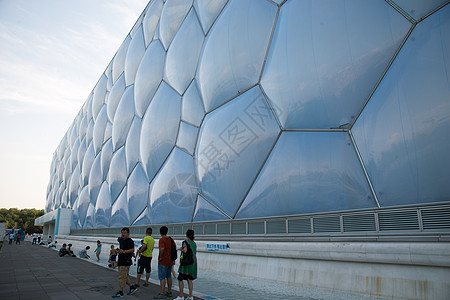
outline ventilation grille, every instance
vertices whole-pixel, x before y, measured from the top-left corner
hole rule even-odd
[[[305,219],[296,219],[288,220],[288,233],[311,233],[311,222],[309,218]]]
[[[348,232],[369,231],[376,231],[375,216],[374,214],[362,214],[358,215],[344,215],[343,218],[343,226],[344,232]]]
[[[446,208],[444,209],[433,209],[423,210],[421,211],[423,227],[424,230],[431,229],[450,229],[450,208]]]
[[[231,226],[231,233],[234,234],[246,234],[246,223],[232,223]]]
[[[263,234],[265,233],[264,228],[264,222],[249,222],[248,225],[248,233],[251,234]]]
[[[182,227],[183,229],[182,230],[182,234],[185,235],[188,229],[192,229],[192,226],[190,225],[186,225]]]
[[[400,212],[391,212],[379,213],[378,217],[379,219],[379,223],[380,231],[392,231],[399,230],[397,231],[408,230],[419,230],[419,226],[417,214],[417,211],[402,211]]]
[[[176,235],[181,235],[182,233],[182,226],[174,226],[173,229],[173,234]]]
[[[217,224],[217,234],[230,234],[230,224],[228,223],[219,223],[221,224]]]
[[[216,234],[216,225],[214,224],[206,224],[204,230],[205,234]]]
[[[284,220],[280,221],[267,221],[267,233],[269,234],[282,233],[286,233],[286,221]]]
[[[333,216],[329,217],[313,218],[314,230],[314,232],[318,233],[325,232],[339,232],[341,231],[340,226],[340,217],[338,216]]]
[[[203,233],[203,225],[195,225],[194,224],[193,229],[195,233],[195,234],[200,235],[204,234]]]

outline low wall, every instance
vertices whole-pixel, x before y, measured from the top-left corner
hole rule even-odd
[[[406,243],[380,242],[376,243],[364,242],[341,243],[335,242],[250,242],[196,241],[199,270],[233,274],[256,279],[260,278],[283,282],[293,285],[322,288],[360,294],[399,299],[448,299],[450,292],[450,243]],[[117,238],[101,237],[57,236],[58,243],[71,242],[77,250],[89,245],[94,249],[96,240],[102,240],[104,252],[111,244],[118,245]],[[141,239],[134,238],[136,243]],[[178,246],[182,243],[176,240]]]

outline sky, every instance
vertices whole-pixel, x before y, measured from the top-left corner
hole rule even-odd
[[[24,0],[0,0],[0,208],[32,208],[43,209],[45,205],[47,188],[50,176],[50,167],[53,154],[71,124],[100,77],[147,4],[148,0]]]

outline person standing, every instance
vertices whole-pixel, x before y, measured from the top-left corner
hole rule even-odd
[[[160,293],[153,298],[156,299],[164,299],[173,297],[171,292],[172,286],[171,269],[172,271],[173,262],[171,254],[172,244],[172,239],[169,237],[167,237],[168,229],[165,225],[160,228],[160,233],[161,237],[158,244],[159,251],[158,258],[158,275],[160,282]],[[168,289],[167,293],[165,293],[166,280]]]
[[[19,231],[16,236],[16,245],[18,243],[20,246],[20,240],[21,236]]]
[[[12,243],[14,239],[14,234],[12,231],[9,235],[9,244],[13,244]]]
[[[126,284],[130,287],[130,291],[126,295],[132,295],[137,289],[134,285],[132,285],[129,279],[129,270],[132,263],[132,255],[134,252],[134,242],[129,236],[129,228],[125,227],[121,229],[121,237],[117,238],[120,246],[118,252],[118,272],[119,290],[116,294],[112,295],[112,298],[116,298],[123,297],[123,290]]]
[[[33,233],[32,245],[35,245],[37,242],[37,233]]]
[[[186,233],[187,239],[182,242],[180,261],[179,273],[178,277],[179,289],[179,296],[174,300],[184,300],[184,296],[183,291],[184,287],[183,280],[187,280],[188,284],[189,291],[189,295],[185,300],[193,300],[193,282],[197,277],[196,243],[194,241],[194,232],[192,229],[188,229]],[[184,264],[184,260],[190,261]]]
[[[146,236],[144,237],[143,244],[137,252],[135,257],[140,257],[138,263],[137,274],[137,278],[135,286],[139,286],[140,279],[145,269],[146,274],[146,278],[144,283],[144,287],[149,285],[149,281],[151,269],[152,254],[154,247],[155,241],[152,236],[152,228],[146,228]]]
[[[39,232],[38,237],[38,245],[40,245],[41,241],[41,235]]]
[[[97,246],[96,250],[93,251],[96,253],[97,260],[98,262],[100,257],[102,245],[99,239],[97,242]]]

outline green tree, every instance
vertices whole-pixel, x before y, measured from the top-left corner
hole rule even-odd
[[[35,209],[24,209],[20,210],[16,208],[7,209],[3,208],[0,211],[0,223],[6,223],[6,228],[20,228],[26,232],[30,233],[35,232],[42,232],[41,227],[34,226],[34,220],[44,214],[44,209],[39,210]]]

